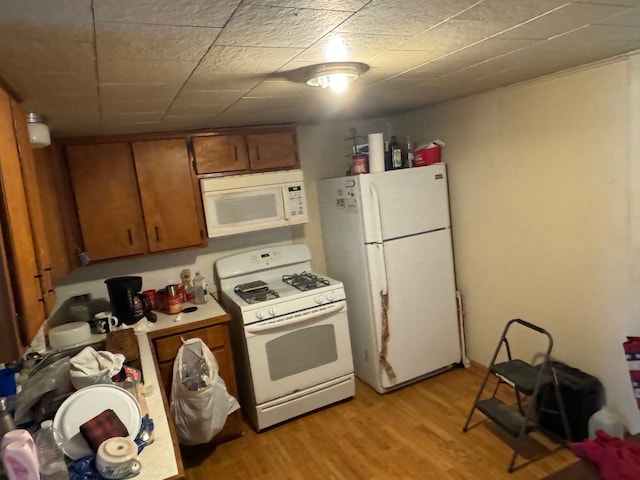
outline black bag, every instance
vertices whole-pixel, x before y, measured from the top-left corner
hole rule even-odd
[[[550,362],[555,370],[568,419],[569,429],[573,441],[581,441],[588,437],[588,419],[604,405],[604,390],[600,381],[595,377],[560,362]],[[554,386],[551,382],[543,387],[537,397],[538,415],[538,421],[540,425],[563,438],[566,438],[554,391]]]

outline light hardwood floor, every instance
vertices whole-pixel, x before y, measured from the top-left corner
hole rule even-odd
[[[257,435],[249,426],[242,437],[222,445],[205,455],[186,454],[183,459],[187,478],[193,480],[227,479],[294,480],[335,479],[339,480],[442,479],[488,480],[495,479],[530,480],[539,479],[576,461],[571,452],[538,433],[527,439],[523,451],[533,462],[519,456],[514,473],[507,473],[507,466],[512,453],[511,438],[477,412],[467,433],[461,431],[482,378],[481,373],[473,369],[458,368],[381,396],[358,380],[355,398],[287,422]]]

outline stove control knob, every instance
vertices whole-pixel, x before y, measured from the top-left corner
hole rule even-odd
[[[257,319],[262,320],[264,317],[264,311],[262,310],[258,310],[255,315]]]
[[[334,293],[335,292],[330,292],[326,294],[327,299],[329,302],[333,302],[335,298]]]
[[[271,306],[269,309],[269,313],[272,317],[275,316],[276,316],[276,308],[275,306]]]
[[[323,297],[320,295],[316,295],[314,298],[314,300],[317,305],[321,305],[323,302]]]

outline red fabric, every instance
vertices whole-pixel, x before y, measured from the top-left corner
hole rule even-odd
[[[588,459],[598,466],[601,474],[605,480],[636,480],[640,479],[640,443],[627,441],[609,435],[602,430],[596,430],[596,439],[573,443],[569,447],[578,457]]]

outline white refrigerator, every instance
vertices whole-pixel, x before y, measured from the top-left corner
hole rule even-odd
[[[461,341],[458,320],[449,208],[446,165],[440,163],[435,165],[370,174],[318,180],[317,186],[328,275],[344,283],[347,298],[349,323],[356,376],[381,394],[450,367],[462,360]]]

